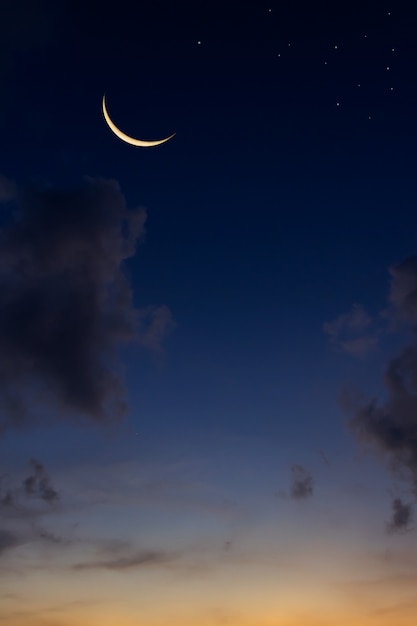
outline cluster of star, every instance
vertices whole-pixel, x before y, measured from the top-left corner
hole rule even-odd
[[[351,42],[347,43],[340,41],[332,44],[329,42],[328,50],[324,58],[322,52],[320,53],[321,57],[317,59],[319,65],[322,64],[328,68],[337,68],[338,62],[343,54],[348,55],[349,53],[358,54],[358,50],[352,47]],[[394,67],[394,63],[387,60],[390,54],[392,59],[397,53],[395,45],[387,43],[385,50],[381,51],[381,58],[384,57],[384,62],[380,69],[384,70],[387,76],[384,89],[386,93],[393,94],[395,90],[393,83],[395,72],[392,71]],[[299,47],[297,40],[287,42],[285,48],[277,53],[277,58],[284,60],[290,61],[292,56],[291,52]],[[368,87],[367,79],[362,78],[351,82],[351,88],[362,91]],[[375,41],[372,33],[364,33],[361,37],[367,41],[368,51],[372,52],[372,45]],[[343,97],[341,97],[340,92],[334,94],[334,104],[336,108],[343,109]],[[364,113],[369,121],[374,118],[369,109]],[[266,11],[273,16],[279,12],[270,7]],[[197,39],[196,46],[203,46],[202,39]],[[391,19],[391,11],[386,11],[386,18]],[[366,47],[363,52],[367,54]],[[374,68],[379,72],[379,67]],[[374,55],[376,50],[373,50]],[[331,79],[329,74],[329,81]]]
[[[327,58],[320,60],[326,66],[335,65],[337,62],[337,57],[335,60],[335,55],[342,51],[344,46],[339,43],[334,43],[329,49]],[[387,92],[392,94],[394,91],[392,80],[388,83],[386,89]],[[288,58],[288,55],[283,52],[277,52],[277,58]],[[337,98],[335,100],[335,106],[338,108],[342,107],[341,99]],[[389,63],[385,65],[385,72],[390,72],[392,77],[392,73],[391,71],[392,67]],[[296,42],[287,42],[287,49],[296,47]],[[392,44],[389,49],[391,56],[397,52],[395,48]],[[362,87],[362,82],[357,82],[355,86],[357,90]],[[372,37],[368,38],[368,34],[364,34],[362,38],[372,41]],[[387,17],[391,18],[391,11],[387,11]],[[369,111],[368,116],[368,120],[372,120],[372,116]],[[268,14],[273,12],[272,8],[268,8]]]

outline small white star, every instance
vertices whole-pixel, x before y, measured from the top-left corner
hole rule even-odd
[[[388,12],[388,16],[392,15],[391,14],[391,12]]]
[[[393,48],[390,50],[393,52],[396,50]]]
[[[279,52],[277,56],[280,57],[281,55]]]
[[[271,14],[272,10],[270,7],[268,11],[269,11]]]
[[[362,84],[357,84],[357,87],[360,87],[361,85]]]
[[[386,68],[387,72],[390,68],[388,65]]]
[[[340,106],[340,103],[338,102],[335,104],[338,106]]]
[[[371,118],[371,116],[368,116],[369,121]]]
[[[338,45],[335,45],[334,48],[337,49],[338,47]]]
[[[393,91],[395,89],[392,87],[391,86],[390,91]]]
[[[198,43],[196,44],[201,45],[201,41],[200,40],[196,42]]]
[[[324,63],[326,66],[328,64],[326,60]]]
[[[291,45],[291,43],[288,43],[288,47],[292,46]]]
[[[364,37],[367,38],[367,34],[365,34]]]

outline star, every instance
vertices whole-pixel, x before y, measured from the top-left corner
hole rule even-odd
[[[388,66],[387,65],[386,70],[389,70],[391,68]]]

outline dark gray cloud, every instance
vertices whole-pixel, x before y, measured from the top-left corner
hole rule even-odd
[[[392,517],[389,523],[387,523],[387,528],[388,532],[399,532],[409,530],[409,525],[413,518],[413,510],[411,505],[403,503],[400,498],[395,498],[392,503]]]
[[[313,478],[310,472],[300,465],[294,465],[291,469],[292,478],[291,491],[291,497],[294,499],[304,499],[308,497],[313,495],[313,487],[314,485]]]
[[[153,349],[159,349],[163,336],[172,323],[168,307],[155,307],[141,312],[133,307],[131,287],[123,269],[124,261],[134,255],[137,243],[143,234],[146,215],[144,209],[128,210],[118,185],[114,180],[88,179],[76,189],[33,188],[21,194],[12,225],[0,231],[0,409],[4,417],[0,427],[19,426],[41,419],[46,411],[56,410],[56,420],[67,414],[80,414],[100,421],[124,416],[128,410],[123,379],[119,372],[118,350],[123,343],[135,340]]]
[[[395,324],[406,324],[410,331],[411,337],[409,343],[387,365],[384,376],[386,399],[382,402],[375,398],[356,404],[350,426],[357,439],[378,451],[388,463],[389,467],[396,473],[411,482],[415,495],[417,495],[417,255],[395,266],[390,268],[391,279],[390,306],[389,316]]]

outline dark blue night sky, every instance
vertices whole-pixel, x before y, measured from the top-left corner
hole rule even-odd
[[[417,490],[417,215],[416,210],[417,8],[404,2],[146,1],[109,3],[4,1],[0,9],[0,202],[2,207],[0,241],[0,569],[5,591],[0,593],[0,620],[12,626],[136,626],[140,625],[323,626],[411,626],[416,607],[414,592],[417,568],[414,510]],[[151,141],[175,133],[175,138],[156,148],[136,148],[118,139],[106,125],[100,105],[105,92],[110,118],[128,135]]]

